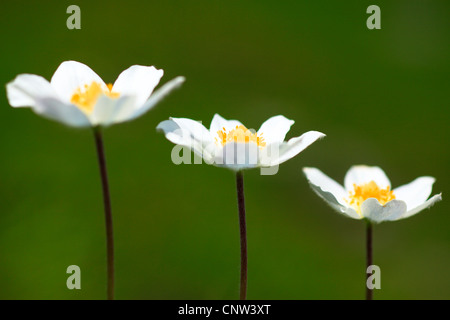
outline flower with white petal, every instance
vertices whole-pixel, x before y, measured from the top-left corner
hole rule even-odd
[[[313,190],[331,206],[336,211],[354,219],[367,219],[372,222],[393,221],[410,217],[431,206],[442,199],[441,194],[435,195],[429,199],[435,179],[428,176],[420,177],[405,185],[392,189],[389,179],[381,168],[362,165],[358,165],[350,168],[345,177],[343,186],[327,176],[319,170],[315,168],[304,168],[303,170]]]
[[[299,137],[293,138],[286,142],[284,139],[294,122],[281,115],[275,116],[264,122],[258,131],[250,130],[237,120],[227,120],[215,113],[209,130],[199,122],[185,118],[171,118],[160,123],[156,128],[164,133],[167,139],[177,145],[172,151],[172,162],[180,163],[174,156],[179,156],[180,146],[192,151],[203,159],[206,163],[235,170],[238,203],[241,258],[240,299],[245,300],[247,296],[247,248],[246,215],[244,193],[243,170],[251,168],[261,167],[261,174],[272,174],[276,173],[277,166],[295,156],[306,148],[316,140],[325,136],[324,134],[316,131],[309,131]],[[273,169],[268,173],[267,168]]]
[[[276,166],[294,157],[318,139],[324,137],[323,133],[316,131],[309,131],[298,137],[293,138],[288,141],[283,141],[294,122],[281,115],[275,116],[264,122],[258,131],[250,130],[237,120],[226,120],[216,113],[212,120],[209,130],[199,122],[185,118],[171,118],[158,124],[157,129],[163,132],[168,140],[176,144],[189,148],[196,154],[202,157],[206,163],[228,168],[237,171],[258,167],[271,167]]]
[[[107,299],[114,299],[114,250],[112,214],[105,155],[102,134],[102,128],[106,126],[135,119],[149,110],[167,94],[184,82],[184,77],[178,77],[167,83],[158,90],[151,94],[163,75],[163,70],[159,70],[153,67],[134,65],[122,72],[114,84],[105,84],[101,78],[89,67],[81,63],[73,61],[66,61],[61,64],[54,74],[50,82],[40,76],[29,74],[18,75],[13,81],[7,84],[7,97],[12,107],[31,107],[34,112],[45,117],[73,127],[89,127],[93,129],[102,185],[105,216],[107,255]]]
[[[134,65],[122,72],[117,79],[114,84],[107,84],[89,67],[81,63],[73,61],[66,61],[61,64],[54,74],[50,82],[40,76],[31,74],[20,74],[11,82],[7,84],[7,97],[12,107],[31,107],[34,112],[50,119],[55,120],[74,127],[87,127],[106,126],[135,119],[148,111],[166,95],[171,91],[179,86],[184,81],[184,77],[178,77],[170,81],[152,94],[153,90],[158,84],[163,74],[163,70],[159,70],[152,66],[146,66]]]

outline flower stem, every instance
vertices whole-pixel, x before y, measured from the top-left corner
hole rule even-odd
[[[366,282],[366,300],[372,300],[373,298],[373,289],[370,289],[367,284],[367,280],[370,276],[370,274],[367,274],[367,268],[372,265],[372,223],[369,221],[367,221],[366,230],[366,273],[367,277]]]
[[[247,247],[246,224],[244,192],[243,175],[242,171],[237,171],[236,176],[237,196],[239,213],[240,233],[241,264],[240,289],[240,300],[246,300],[247,294]]]
[[[94,128],[94,134],[99,166],[101,178],[103,194],[104,208],[105,216],[106,234],[107,256],[107,300],[114,300],[114,253],[113,230],[113,223],[112,218],[111,203],[108,180],[106,165],[105,155],[102,135],[100,126],[99,127]]]

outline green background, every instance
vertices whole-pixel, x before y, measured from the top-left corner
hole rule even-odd
[[[341,183],[351,164],[377,165],[383,168],[395,187],[427,174],[437,178],[433,193],[443,192],[443,201],[409,220],[383,223],[374,227],[374,263],[381,267],[381,290],[375,291],[375,299],[450,299],[449,172],[449,116],[450,26],[448,1],[380,1],[382,30],[368,30],[366,9],[374,1],[130,1],[3,1],[0,7],[1,65],[0,82],[5,84],[21,73],[34,73],[49,79],[60,63],[66,60],[79,60],[94,69],[106,82],[114,82],[119,73],[133,64],[153,65],[166,71],[161,84],[181,74],[187,78],[185,85],[144,116],[135,121],[108,128],[104,134],[112,198],[116,247],[116,296],[120,299],[236,299],[239,294],[239,233],[235,181],[232,171],[205,165],[174,165],[169,158],[173,145],[154,129],[159,122],[171,116],[202,120],[208,127],[214,113],[243,122],[248,128],[257,128],[268,118],[279,113],[296,121],[287,139],[312,129],[324,132],[328,136],[284,164],[275,176],[261,176],[258,170],[245,172],[249,261],[248,299],[363,299],[365,279],[364,223],[339,216],[311,191],[300,168],[314,165]],[[10,108],[4,90],[0,90],[0,299],[105,299],[105,233],[100,181],[91,131],[68,128],[35,115],[31,110]],[[81,267],[81,290],[66,289],[66,268],[73,264]],[[66,29],[67,7],[77,3],[81,9],[81,30]]]

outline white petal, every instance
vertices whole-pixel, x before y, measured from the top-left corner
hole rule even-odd
[[[106,89],[106,86],[102,79],[90,68],[84,64],[74,61],[64,61],[58,68],[55,72],[51,80],[51,84],[54,89],[59,96],[63,101],[70,102],[71,98],[75,92],[78,88],[82,88],[86,85],[90,85],[92,82],[96,82]]]
[[[107,126],[125,121],[134,110],[135,105],[136,105],[134,96],[121,96],[115,99],[104,95],[101,95],[98,99],[94,108],[93,112],[90,117],[93,125]]]
[[[284,141],[286,135],[290,128],[294,123],[294,121],[287,118],[281,115],[279,115],[270,118],[263,123],[258,131],[258,136],[262,136],[267,144],[278,142],[280,143]]]
[[[319,187],[323,191],[331,193],[336,199],[339,204],[346,206],[346,203],[344,199],[349,195],[342,186],[334,180],[332,179],[316,168],[304,167],[303,171],[307,178],[309,182]]]
[[[384,189],[391,186],[390,182],[383,170],[381,168],[374,166],[359,165],[355,166],[352,166],[346,174],[344,181],[345,190],[349,191],[354,190],[354,184],[359,185],[367,183],[373,181],[377,184],[379,188]]]
[[[163,132],[168,140],[175,144],[185,146],[191,146],[191,142],[190,135],[183,132],[179,126],[172,120],[165,120],[161,122],[160,122],[156,128],[158,132],[159,131]]]
[[[425,209],[429,208],[437,202],[443,199],[441,194],[436,194],[438,195],[435,195],[425,202],[418,206],[406,212],[397,219],[398,220],[410,217],[420,212]]]
[[[408,211],[409,210],[413,209],[422,204],[427,200],[430,195],[432,191],[432,187],[435,181],[436,180],[432,177],[425,176],[427,177],[420,177],[416,179],[408,184],[398,187],[393,190],[396,199],[402,200],[406,202]]]
[[[150,96],[154,89],[158,84],[163,74],[163,70],[159,70],[152,66],[148,67],[148,66],[133,65],[121,73],[113,85],[112,91],[118,93],[122,96],[127,95],[135,97],[136,106],[142,106]]]
[[[361,208],[361,214],[366,218],[373,222],[379,223],[383,221],[390,221],[397,220],[400,216],[406,212],[406,202],[399,200],[394,200],[390,201],[384,205],[381,205],[377,199],[373,198],[369,198],[362,203]]]
[[[259,154],[259,148],[257,144],[252,142],[248,143],[234,142],[228,142],[223,146],[217,147],[214,159],[214,163],[216,166],[229,168],[230,169],[236,171],[258,167],[260,166],[258,152]]]
[[[36,107],[32,109],[38,114],[50,119],[57,121],[69,126],[78,127],[85,127],[92,126],[91,122],[85,114],[78,108],[74,105],[67,103],[62,102],[60,99],[50,98],[45,98],[36,100]]]
[[[15,80],[7,84],[7,94],[10,104],[14,107],[24,107],[29,106],[36,113],[47,118],[57,121],[70,126],[79,127],[91,126],[90,121],[82,111],[72,104],[62,102],[57,96],[49,82],[40,76],[34,75],[24,74],[18,76]]]
[[[154,92],[147,101],[130,115],[128,117],[125,121],[128,121],[139,117],[144,114],[152,108],[159,102],[175,89],[179,88],[186,78],[180,76],[173,79],[165,84]]]
[[[227,120],[222,117],[218,114],[215,114],[211,122],[210,127],[210,132],[213,138],[218,138],[218,136],[217,132],[219,131],[223,131],[224,127],[226,132],[227,132],[243,124],[237,120]]]
[[[270,161],[270,166],[274,166],[282,163],[292,158],[298,154],[309,146],[314,142],[319,139],[325,137],[325,134],[317,131],[310,131],[305,133],[299,137],[292,138],[288,142],[278,143],[274,143],[270,145],[266,146],[268,152],[272,153]]]
[[[29,74],[22,74],[17,76],[14,80],[8,83],[6,87],[8,100],[11,106],[16,107],[36,107],[36,99],[49,98],[57,98],[56,94],[50,84],[47,80],[40,76]]]
[[[191,139],[197,141],[201,145],[205,145],[211,143],[212,139],[208,129],[207,129],[198,121],[186,118],[173,118],[169,118],[176,123],[180,128],[186,132],[189,132]]]
[[[211,161],[212,155],[208,152],[207,147],[211,141],[209,131],[202,125],[196,121],[184,118],[172,118],[169,120],[164,121],[157,125],[157,130],[164,132],[167,139],[175,144],[187,147],[193,150],[197,154],[203,157],[207,161]]]
[[[306,176],[311,187],[316,194],[324,200],[334,209],[338,212],[347,216],[354,219],[360,219],[362,218],[354,209],[347,206],[343,200],[346,195],[345,191],[342,186],[335,181],[324,174],[319,170],[315,168],[304,168],[303,171]]]

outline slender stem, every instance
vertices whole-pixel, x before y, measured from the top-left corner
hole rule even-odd
[[[107,296],[108,300],[114,300],[114,253],[113,230],[113,223],[112,218],[111,203],[108,180],[106,165],[105,155],[103,143],[102,135],[100,127],[96,127],[94,130],[95,141],[102,184],[104,207],[105,216],[106,234],[107,256]]]
[[[367,277],[366,282],[366,300],[372,300],[373,298],[373,289],[369,289],[367,285],[367,280],[370,276],[370,274],[367,274],[367,268],[372,265],[372,223],[369,221],[367,221],[366,232],[366,273]]]
[[[236,178],[237,194],[239,214],[240,232],[240,238],[241,260],[241,265],[240,288],[240,300],[246,300],[247,294],[247,247],[246,224],[245,207],[244,194],[243,173],[240,171],[236,173]]]

